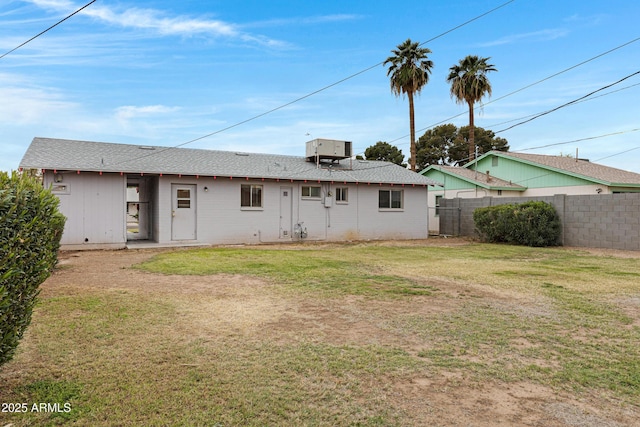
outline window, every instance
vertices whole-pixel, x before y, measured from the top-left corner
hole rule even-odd
[[[177,208],[186,208],[186,209],[190,208],[190,190],[188,189],[177,189],[176,195],[177,203]]]
[[[241,185],[241,208],[262,208],[262,185]]]
[[[379,209],[403,209],[403,190],[379,190]]]
[[[443,195],[436,195],[435,198],[435,216],[439,216],[440,211],[439,213],[440,202],[442,200],[443,196]]]
[[[335,189],[336,198],[335,196],[335,198],[336,202],[347,203],[348,201],[348,188],[344,187],[339,187]]]
[[[70,194],[69,188],[68,184],[53,183],[51,189],[52,193],[57,194]]]
[[[317,186],[302,186],[302,198],[315,198],[319,199],[321,195],[321,187]]]
[[[492,165],[493,167],[497,167],[498,166],[499,158],[495,156],[493,157],[492,158]]]

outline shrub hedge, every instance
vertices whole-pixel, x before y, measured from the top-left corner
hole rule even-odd
[[[500,242],[538,247],[561,245],[561,224],[560,219],[554,207],[550,204],[540,201],[530,201],[520,204],[508,204],[476,209],[473,215],[474,222],[477,232],[484,241],[493,242]]]
[[[66,218],[58,210],[58,200],[50,191],[43,188],[39,180],[24,174],[0,172],[0,366],[12,358],[18,344],[31,320],[31,315],[39,290],[39,286],[51,273],[57,262],[57,254]]]

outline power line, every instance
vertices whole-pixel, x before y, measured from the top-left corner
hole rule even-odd
[[[632,88],[636,86],[640,86],[640,82],[635,84],[631,85],[596,96],[591,97],[577,102],[574,104],[591,101],[605,96],[626,90]],[[529,115],[502,122],[493,124],[488,126],[489,128],[494,127],[500,126],[505,124],[514,122],[531,117],[541,113],[542,112],[537,112]]]
[[[1,59],[22,47],[39,37],[68,19],[77,14],[98,0],[93,0],[88,3],[82,7],[71,14],[67,16],[53,25],[39,33],[23,43],[7,52],[1,55],[0,58]]]
[[[636,42],[640,41],[640,36],[634,39],[617,46],[590,58],[553,74],[516,90],[482,104],[473,109],[478,109],[501,100],[551,79],[590,62]],[[468,110],[438,122],[417,130],[417,132],[425,131],[441,124],[451,121],[451,120],[467,114]],[[407,137],[410,135],[404,135],[387,142],[392,143]]]
[[[624,151],[607,156],[597,159],[593,162],[596,162],[616,156],[630,152],[635,150],[640,149],[640,146],[638,146]]]
[[[572,66],[535,82],[500,97],[487,102],[482,105],[487,105],[498,101],[527,89],[538,84],[565,73],[576,68],[615,51],[627,46],[640,40],[640,36],[636,38],[611,49],[586,60]],[[482,108],[479,106],[475,108]]]
[[[640,128],[636,128],[630,130],[622,131],[606,134],[567,141],[558,143],[549,144],[541,146],[535,147],[531,147],[518,150],[511,150],[511,152],[519,152],[532,150],[544,148],[578,142],[597,139],[611,136],[618,135],[640,131]]]
[[[125,163],[160,154],[164,152],[175,148],[179,148],[224,132],[252,121],[287,107],[340,84],[351,79],[367,72],[383,64],[384,60],[373,65],[326,86],[267,111],[251,117],[226,127],[199,137],[176,145],[141,156],[123,161],[116,164]],[[500,9],[515,1],[516,0],[509,0],[494,8],[441,33],[434,37],[420,44],[421,45],[431,42],[448,34],[483,17]]]
[[[587,98],[596,93],[618,84],[636,75],[640,74],[640,70],[626,76],[619,80],[613,83],[600,88],[585,95],[581,97],[561,105],[552,109],[536,115],[528,119],[515,124],[504,129],[499,130],[494,132],[495,134],[509,130],[521,125],[532,121],[538,118],[556,111],[560,109],[576,103]]]
[[[622,151],[608,156],[594,160],[593,163],[612,157],[627,153],[628,152],[640,149],[640,146],[638,146],[633,148]],[[542,178],[546,176],[552,175],[554,172],[549,172],[540,175],[514,182],[514,184],[525,183],[523,182],[530,181],[536,179]],[[576,159],[576,161],[578,160],[580,159]]]
[[[515,1],[516,0],[510,0],[484,13],[473,18],[438,35],[426,41],[419,44],[419,46],[429,43],[437,39],[466,25],[482,18],[485,16],[490,14],[502,8]],[[381,61],[378,65],[384,64]]]
[[[640,131],[640,128],[633,129],[606,134],[595,136],[582,138],[569,141],[562,142],[550,144],[534,147],[525,148],[518,150],[511,150],[508,152],[514,152],[514,153],[538,149],[578,142],[597,139],[612,136],[635,132]],[[625,151],[609,156],[600,159],[594,160],[594,162],[625,153],[640,148],[639,146],[630,150]],[[463,164],[465,161],[470,160],[470,157],[466,157],[455,161],[459,164]],[[480,156],[487,153],[479,153]]]

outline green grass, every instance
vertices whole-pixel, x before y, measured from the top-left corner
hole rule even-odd
[[[242,249],[203,249],[175,252],[158,256],[147,262],[140,264],[137,268],[148,271],[170,274],[195,275],[230,274],[240,274],[272,279],[298,291],[316,292],[325,296],[350,294],[359,295],[429,295],[434,289],[424,284],[422,280],[403,276],[399,274],[386,274],[383,268],[352,258],[355,248],[347,246],[330,250],[304,250],[300,251],[268,249],[264,250],[248,248]]]
[[[70,403],[70,413],[0,414],[0,425],[169,425],[219,426],[306,425],[356,425],[365,426],[422,425],[424,414],[411,413],[402,404],[414,396],[412,389],[401,387],[415,378],[439,378],[448,373],[457,373],[472,393],[480,384],[529,382],[574,395],[576,401],[593,394],[608,396],[601,403],[608,410],[637,411],[640,387],[640,315],[634,301],[640,300],[640,260],[597,256],[580,251],[477,244],[450,247],[354,244],[272,248],[253,247],[182,250],[160,253],[134,268],[150,274],[180,275],[179,282],[220,274],[259,278],[266,284],[252,290],[255,296],[288,303],[288,313],[304,313],[297,326],[284,320],[279,329],[267,321],[245,330],[227,318],[218,318],[213,308],[237,301],[226,294],[184,293],[145,289],[113,289],[70,286],[41,297],[30,327],[14,361],[0,368],[0,401]],[[333,328],[349,321],[344,330],[365,324],[367,332],[353,340],[348,334],[332,338]],[[250,291],[236,298],[250,307]],[[304,312],[309,305],[317,311]],[[69,266],[59,274],[74,270]]]
[[[531,316],[514,306],[506,308],[489,304],[483,299],[466,303],[455,312],[435,318],[397,316],[391,323],[398,324],[397,330],[422,336],[431,348],[418,354],[437,366],[470,369],[480,377],[498,376],[505,380],[536,380],[549,385],[604,388],[629,396],[640,396],[640,345],[640,329],[629,325],[634,321],[611,301],[618,295],[638,295],[640,264],[637,259],[595,256],[579,251],[479,244],[462,247],[387,247],[363,245],[350,245],[301,251],[262,249],[211,249],[163,254],[138,267],[146,270],[166,273],[179,271],[183,274],[247,274],[270,279],[298,290],[336,297],[347,294],[386,298],[391,295],[438,295],[438,286],[430,285],[427,278],[455,279],[463,283],[471,282],[545,299],[551,313]],[[522,351],[514,347],[513,342],[527,342],[529,347]],[[560,364],[549,373],[545,366]]]

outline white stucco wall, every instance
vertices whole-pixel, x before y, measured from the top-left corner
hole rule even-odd
[[[309,183],[284,181],[268,181],[204,177],[197,179],[190,177],[180,178],[174,176],[159,178],[158,203],[158,229],[157,242],[162,243],[171,243],[171,183],[196,185],[197,220],[196,242],[221,244],[278,242],[292,240],[280,237],[280,188],[291,188],[291,237],[296,223],[301,222],[307,231],[306,240],[329,241],[372,239],[418,239],[427,237],[427,189],[423,187],[393,187],[404,191],[404,209],[396,211],[378,210],[378,190],[392,187],[386,187],[350,184]],[[242,184],[263,185],[263,209],[243,209],[240,205],[240,188]],[[304,199],[301,195],[302,186],[321,186],[321,195],[320,199]],[[335,187],[348,187],[348,203],[335,202]],[[325,207],[324,200],[330,191],[334,200],[331,207]]]
[[[53,171],[47,171],[44,176],[44,182],[45,188],[51,188],[60,201],[59,209],[67,218],[61,242],[62,247],[67,249],[80,248],[88,249],[101,247],[122,248],[126,245],[126,193],[125,178],[119,174],[103,174],[84,172],[78,174],[74,172],[67,172],[54,175]],[[57,175],[59,182],[53,177]]]
[[[427,188],[423,187],[333,183],[270,181],[204,177],[153,176],[145,185],[144,198],[149,200],[151,215],[150,236],[152,241],[162,244],[196,243],[211,244],[252,244],[295,240],[294,228],[297,223],[302,223],[307,232],[306,241],[333,241],[399,239],[420,239],[428,237]],[[61,243],[65,249],[122,248],[127,244],[126,214],[127,196],[127,175],[65,172],[61,182],[55,182],[53,173],[48,171],[45,175],[45,186],[54,185],[62,213],[68,218]],[[172,240],[172,184],[193,185],[196,191],[191,200],[196,210],[195,239],[183,242]],[[261,209],[241,209],[241,184],[261,185],[263,204]],[[403,190],[403,209],[391,210],[378,208],[378,194],[380,190]],[[289,228],[287,237],[281,234],[281,192],[283,188],[290,190],[290,220],[283,228]],[[302,186],[321,186],[321,198],[307,199],[302,197]],[[344,202],[335,200],[337,187],[348,189],[348,200]],[[332,198],[331,207],[325,207],[325,199],[330,193]]]

